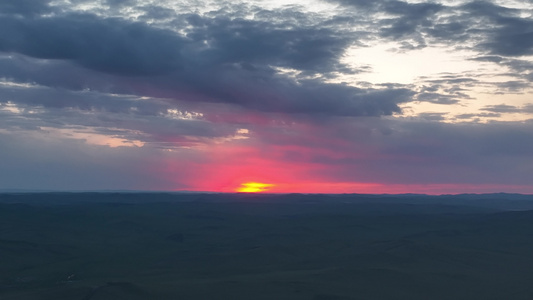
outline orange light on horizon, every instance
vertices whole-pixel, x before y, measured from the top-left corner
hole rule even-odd
[[[245,182],[247,183],[242,183],[240,187],[235,190],[238,192],[249,193],[253,193],[264,192],[270,190],[274,185],[275,184],[270,184],[254,182]]]

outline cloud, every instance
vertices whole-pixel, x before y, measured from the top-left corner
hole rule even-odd
[[[41,132],[46,128],[52,129],[66,137],[82,140],[88,135],[101,136],[129,141],[138,141],[155,147],[170,148],[206,144],[211,140],[233,136],[238,128],[239,124],[222,124],[214,125],[203,117],[201,113],[187,110],[186,106],[179,105],[166,99],[142,98],[132,95],[117,95],[85,90],[79,91],[60,90],[36,85],[19,85],[12,82],[0,82],[0,127],[15,133],[31,130]]]
[[[454,16],[450,17],[450,21],[469,27],[465,32],[470,40],[474,42],[475,49],[491,58],[497,58],[498,56],[517,57],[524,55],[528,55],[533,53],[533,43],[531,43],[531,33],[533,29],[533,21],[526,17],[520,15],[521,10],[508,8],[486,1],[473,1],[453,9],[457,11]],[[446,35],[439,38],[447,39]]]
[[[110,6],[112,7],[117,6],[129,6],[134,4],[138,1],[132,0],[106,0],[106,3]]]
[[[488,105],[482,108],[481,109],[481,110],[486,111],[497,113],[522,113],[533,114],[533,104],[527,104],[521,107],[510,105],[504,104],[501,104],[497,105]]]
[[[78,89],[89,88],[104,91],[192,102],[225,103],[263,112],[284,112],[294,114],[317,114],[339,116],[381,116],[401,112],[398,104],[414,101],[421,101],[442,104],[456,104],[469,97],[465,90],[449,86],[475,82],[474,78],[457,78],[455,82],[440,82],[436,91],[418,90],[412,87],[362,88],[323,81],[337,73],[352,74],[365,70],[357,70],[340,62],[347,48],[365,39],[385,38],[401,41],[404,47],[410,47],[408,39],[415,39],[422,46],[429,42],[458,42],[457,32],[435,33],[444,27],[461,30],[480,52],[488,52],[483,57],[495,59],[509,55],[495,48],[490,43],[501,44],[498,35],[509,36],[507,29],[522,26],[529,21],[518,16],[516,11],[492,4],[476,2],[453,7],[432,3],[410,3],[399,1],[340,1],[352,10],[346,14],[368,12],[366,18],[375,14],[386,14],[377,21],[382,25],[377,36],[372,37],[362,32],[351,32],[344,26],[346,19],[336,18],[312,23],[295,8],[278,11],[259,10],[254,7],[240,7],[239,15],[252,11],[257,13],[257,19],[248,19],[218,12],[213,14],[180,14],[166,7],[141,5],[147,19],[154,13],[163,13],[171,18],[165,29],[140,22],[89,14],[61,13],[53,17],[20,18],[7,15],[0,17],[0,23],[6,29],[0,37],[0,50],[46,60],[47,66],[36,65],[37,69],[52,68],[70,69],[71,76],[62,76],[56,71],[49,73],[59,77],[55,80],[32,70],[28,76],[12,62],[6,76],[21,80]],[[279,72],[278,67],[294,70],[298,74],[295,78]],[[529,85],[506,82],[516,93]],[[77,72],[69,62],[89,70]],[[517,52],[528,51],[524,45],[516,44]],[[488,20],[493,25],[479,25],[479,20]],[[267,22],[263,17],[268,15],[275,18]],[[121,5],[121,1],[107,4],[113,6]],[[517,69],[521,64],[515,61],[513,68]],[[461,29],[453,24],[462,24]]]
[[[149,18],[154,14],[164,14],[170,19],[156,26],[127,18],[107,17],[101,14],[78,13],[55,6],[56,14],[50,17],[17,17],[2,14],[0,21],[5,29],[0,36],[0,49],[10,54],[10,58],[2,61],[4,77],[20,82],[34,82],[41,85],[67,88],[75,90],[91,89],[107,93],[132,94],[157,98],[168,98],[193,103],[224,103],[267,113],[316,114],[336,116],[381,116],[401,112],[399,104],[414,101],[451,105],[470,98],[465,87],[476,85],[476,79],[465,76],[437,81],[425,81],[426,87],[405,86],[399,87],[361,87],[325,81],[340,74],[354,74],[368,71],[355,69],[341,62],[346,49],[362,42],[383,39],[399,40],[406,51],[411,39],[418,39],[422,46],[430,42],[453,42],[459,47],[458,41],[466,37],[480,53],[476,60],[507,62],[510,67],[527,69],[526,62],[512,61],[503,54],[496,55],[489,44],[493,41],[498,44],[498,35],[509,36],[505,28],[520,27],[530,21],[519,16],[519,11],[484,2],[476,2],[455,6],[432,3],[411,3],[400,1],[336,1],[346,8],[346,14],[328,18],[314,14],[315,22],[296,7],[273,11],[243,4],[227,12],[213,10],[206,14],[180,13],[172,8],[128,1],[143,12],[143,18]],[[499,83],[501,90],[519,92],[530,85],[519,81]],[[342,17],[359,15],[363,18],[357,24],[369,30],[352,31],[346,26],[350,21]],[[380,16],[376,21],[382,25],[376,34],[371,34],[373,16]],[[49,6],[46,2],[36,2],[34,11],[38,12]],[[119,8],[125,1],[107,1],[108,5]],[[278,68],[294,70],[296,77],[280,72]],[[444,28],[454,31],[446,34],[436,32]],[[252,12],[257,18],[244,18]],[[17,9],[29,7],[21,2]],[[42,61],[31,60],[27,57],[37,58]],[[524,80],[530,79],[524,74]]]
[[[180,52],[183,41],[180,37],[168,31],[149,27],[143,24],[126,22],[116,19],[101,19],[93,15],[72,14],[50,18],[19,18],[6,16],[0,17],[0,26],[4,29],[0,33],[0,50],[6,52],[14,52],[37,58],[71,60],[87,68],[107,73],[132,76],[139,75],[153,75],[169,72],[179,67]]]
[[[389,37],[396,40],[401,39],[418,32],[420,27],[428,27],[432,25],[434,21],[431,19],[436,18],[436,14],[440,11],[444,9],[443,5],[432,3],[410,3],[399,1],[388,1],[383,3],[380,11],[398,17],[383,20],[379,23],[384,26],[381,30],[380,35],[384,37]],[[414,38],[417,39],[419,44],[424,45],[425,42],[422,36],[418,36]]]
[[[339,3],[353,9],[352,16],[358,15],[364,18],[374,19],[379,25],[379,36],[395,40],[411,38],[418,40],[419,43],[424,44],[424,38],[419,34],[423,28],[431,28],[438,13],[446,8],[444,5],[436,3],[410,3],[403,1],[389,1],[385,0],[375,1],[343,0],[334,0],[330,2]]]
[[[501,117],[501,114],[499,113],[469,113],[465,114],[460,114],[453,117],[458,120],[472,119],[476,122],[477,122],[481,119],[479,118],[496,118]]]
[[[33,16],[38,15],[49,12],[51,9],[48,4],[51,0],[21,0],[17,1],[0,1],[0,15],[4,15]]]
[[[533,44],[532,40],[533,23],[530,19],[519,16],[519,10],[511,9],[500,6],[487,2],[476,1],[465,5],[464,8],[472,16],[476,16],[477,18],[486,22],[492,26],[486,29],[486,41],[482,42],[478,45],[481,49],[485,49],[492,55],[515,56],[529,55],[533,53]]]
[[[324,72],[334,71],[336,67],[341,67],[338,60],[343,53],[346,47],[352,43],[351,37],[341,35],[329,29],[303,26],[294,28],[288,24],[280,24],[240,19],[231,19],[221,16],[213,18],[207,18],[196,15],[187,16],[188,24],[194,26],[186,36],[196,43],[206,43],[206,46],[198,45],[201,56],[197,59],[203,63],[216,65],[238,63],[247,63],[251,65],[268,65],[281,66],[305,71]]]
[[[533,40],[531,36],[533,29],[533,22],[530,18],[522,16],[520,9],[510,8],[487,1],[472,1],[455,6],[436,3],[411,3],[404,1],[394,1],[384,0],[371,2],[367,1],[333,0],[332,2],[339,3],[347,7],[352,15],[358,15],[367,18],[373,15],[380,25],[379,33],[381,37],[404,41],[409,46],[409,38],[422,47],[436,43],[447,43],[460,48],[465,46],[464,41],[472,45],[474,49],[482,53],[495,57],[499,55],[513,57],[533,54]],[[412,50],[418,47],[404,47],[404,50]]]
[[[107,74],[109,80],[104,83],[98,81],[98,75],[84,72],[89,78],[81,77],[78,84],[68,77],[63,84],[60,77],[54,84],[67,85],[100,89],[104,84],[121,93],[135,93],[140,96],[163,97],[189,101],[229,103],[264,112],[315,113],[335,115],[368,116],[389,115],[400,110],[397,103],[409,101],[412,92],[402,89],[364,90],[342,84],[326,83],[316,79],[292,79],[276,71],[275,66],[298,69],[304,72],[325,74],[344,68],[338,61],[344,50],[351,42],[349,38],[323,28],[286,28],[282,25],[223,17],[209,18],[193,15],[180,16],[190,28],[184,36],[171,31],[151,27],[146,24],[111,18],[101,18],[94,15],[67,14],[51,18],[18,18],[6,16],[0,18],[2,28],[7,28],[0,37],[0,51],[17,53],[45,60],[48,68],[70,67],[62,62],[69,61],[89,69]],[[11,64],[14,69],[12,76],[24,77],[19,69]],[[51,79],[45,78],[30,78],[44,84]],[[32,69],[31,76],[38,75]]]

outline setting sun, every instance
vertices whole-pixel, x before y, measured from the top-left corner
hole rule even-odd
[[[248,182],[246,183],[242,183],[240,187],[236,189],[237,192],[252,193],[263,192],[267,191],[272,187],[275,185],[271,184],[262,183],[254,182]]]

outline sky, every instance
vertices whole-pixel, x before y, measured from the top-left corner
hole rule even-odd
[[[533,194],[533,1],[394,0],[184,1],[122,0],[0,0],[0,189],[55,190],[150,190],[223,192],[252,191],[283,193],[424,193],[432,194],[510,192]]]

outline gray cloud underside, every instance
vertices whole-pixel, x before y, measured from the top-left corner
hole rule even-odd
[[[373,116],[388,115],[400,111],[398,104],[413,101],[426,101],[443,104],[454,104],[467,94],[449,94],[424,91],[415,97],[417,91],[405,88],[361,89],[341,84],[324,83],[321,79],[334,72],[348,73],[357,72],[340,63],[340,58],[347,47],[376,38],[402,41],[405,46],[421,47],[433,43],[455,44],[459,47],[469,45],[480,52],[480,56],[509,58],[533,53],[533,44],[528,36],[533,30],[533,21],[519,16],[519,11],[479,1],[453,7],[432,3],[411,4],[400,1],[341,1],[347,8],[346,13],[309,27],[305,15],[295,9],[279,13],[256,9],[257,20],[251,20],[225,15],[220,11],[213,15],[179,14],[163,7],[143,6],[145,16],[163,14],[170,16],[166,29],[124,19],[61,11],[61,7],[48,7],[46,1],[2,3],[4,13],[0,15],[0,50],[6,53],[17,53],[58,63],[66,61],[111,77],[107,88],[117,92],[158,97],[162,96],[188,101],[217,102],[235,104],[251,109],[268,112],[280,112],[342,116]],[[369,27],[373,15],[384,12],[388,17],[379,19],[379,27],[371,27],[365,32],[351,30],[349,26],[365,24]],[[298,80],[278,73],[274,67],[292,68],[303,72]],[[80,78],[79,86],[101,89],[99,84],[92,85],[90,78]],[[135,2],[110,1],[111,6],[132,5]],[[15,70],[12,74],[5,72],[4,77],[15,77],[24,70]],[[514,70],[523,65],[514,60]],[[39,17],[44,13],[52,13],[52,17]],[[312,74],[319,75],[318,79],[307,79]],[[267,22],[266,17],[274,17],[275,21]],[[363,21],[353,21],[360,15]],[[27,81],[39,80],[28,76]],[[379,28],[373,34],[371,28]],[[532,77],[524,73],[526,80]]]
[[[37,86],[35,87],[5,87],[0,89],[0,128],[16,132],[23,130],[36,130],[42,132],[42,128],[68,129],[80,132],[92,132],[131,141],[136,140],[148,143],[154,143],[155,146],[162,145],[166,148],[195,145],[203,139],[233,136],[238,128],[238,124],[220,124],[216,126],[198,116],[187,117],[187,111],[181,111],[182,108],[162,99],[140,99],[134,96],[114,95],[88,91],[64,91]],[[172,115],[168,110],[176,110],[176,115]],[[18,111],[11,113],[10,108]],[[188,138],[193,136],[196,142]]]
[[[208,111],[206,104],[225,104],[262,112],[307,115],[316,120],[319,116],[354,117],[390,115],[400,111],[398,104],[414,101],[424,101],[441,104],[454,104],[469,98],[464,89],[478,84],[476,79],[463,75],[447,75],[438,80],[426,80],[421,87],[395,85],[362,87],[328,83],[323,80],[334,73],[352,73],[365,71],[351,69],[339,62],[347,47],[382,39],[403,42],[404,51],[433,44],[447,44],[458,48],[469,47],[480,54],[475,59],[508,65],[522,81],[499,83],[501,90],[520,92],[533,79],[531,62],[520,59],[522,55],[533,54],[532,45],[528,36],[533,30],[533,21],[520,16],[519,11],[480,1],[457,6],[429,3],[411,4],[400,1],[335,1],[343,6],[343,11],[337,15],[314,22],[297,8],[290,8],[283,11],[254,10],[257,19],[251,20],[241,17],[248,11],[214,12],[203,15],[177,12],[163,7],[140,5],[144,13],[137,20],[163,18],[165,26],[155,26],[118,17],[104,17],[88,13],[83,14],[48,6],[48,1],[1,1],[0,6],[0,49],[5,55],[0,60],[0,76],[18,82],[30,82],[52,89],[24,93],[6,89],[0,95],[0,103],[14,102],[23,108],[41,107],[46,111],[39,117],[27,115],[9,118],[11,126],[43,126],[56,119],[58,126],[70,125],[104,127],[119,127],[147,133],[144,137],[129,133],[122,134],[132,139],[166,141],[168,136],[222,137],[232,134],[238,127],[210,128],[208,122],[171,121],[158,119],[173,103],[139,102],[110,95],[131,95],[173,99],[178,108],[182,105]],[[108,1],[113,9],[136,5],[137,1]],[[278,73],[276,67],[295,69],[301,73],[295,78]],[[84,111],[100,112],[100,119],[87,119],[80,117]],[[439,121],[443,116],[436,114],[422,115],[427,120]],[[82,113],[68,117],[61,109],[75,109]],[[485,111],[503,114],[502,107],[485,107]],[[527,112],[528,107],[514,109]],[[376,17],[385,12],[386,17]],[[377,19],[379,27],[372,23]]]
[[[424,101],[442,104],[456,104],[469,96],[458,86],[473,83],[474,79],[460,78],[460,82],[429,82],[423,88],[393,87],[377,89],[362,89],[340,84],[328,84],[321,80],[336,72],[349,73],[365,70],[352,70],[338,61],[347,47],[378,38],[401,41],[408,50],[410,44],[421,48],[432,43],[444,43],[462,47],[466,45],[478,50],[481,55],[476,59],[506,64],[517,72],[522,80],[531,81],[530,62],[511,57],[533,53],[527,36],[533,27],[533,21],[520,16],[520,11],[481,1],[454,6],[431,3],[414,4],[400,1],[335,1],[347,7],[344,13],[315,22],[296,8],[274,11],[239,5],[231,11],[213,11],[205,15],[178,13],[174,10],[133,1],[107,1],[112,10],[129,5],[145,13],[137,19],[161,17],[166,20],[165,29],[120,18],[77,13],[60,6],[48,7],[48,1],[20,1],[0,4],[0,28],[0,51],[45,59],[47,65],[38,64],[24,68],[15,62],[8,62],[1,75],[21,81],[74,89],[92,88],[100,91],[173,98],[193,102],[216,102],[234,104],[259,111],[348,116],[380,116],[400,112],[398,104],[413,101]],[[526,81],[499,83],[502,91],[517,92],[530,86]],[[298,79],[288,77],[277,72],[274,67],[292,68],[301,72]],[[88,70],[76,71],[64,62],[70,62]],[[245,13],[255,13],[255,20],[243,19]],[[367,28],[353,32],[352,26]],[[317,79],[307,79],[312,75],[319,75]],[[39,14],[53,14],[43,18]]]
[[[194,30],[182,36],[168,30],[153,28],[141,23],[134,23],[117,19],[101,19],[91,15],[69,15],[52,18],[22,18],[3,15],[0,19],[0,27],[5,28],[0,33],[0,50],[9,53],[18,53],[41,59],[70,61],[88,69],[123,77],[129,82],[131,91],[141,95],[156,96],[163,92],[166,97],[179,98],[183,100],[233,103],[249,108],[268,112],[313,113],[360,116],[375,115],[388,115],[399,111],[398,103],[409,101],[410,92],[403,89],[373,90],[363,90],[340,84],[328,84],[317,80],[303,79],[298,82],[274,71],[273,67],[278,66],[293,68],[307,72],[332,72],[344,67],[336,62],[344,49],[350,42],[348,38],[338,36],[329,30],[311,28],[283,29],[273,28],[265,23],[221,18],[207,19],[196,16],[182,16],[187,24],[196,26]],[[118,91],[123,93],[124,84],[117,84]],[[140,82],[143,90],[136,89]],[[158,90],[163,91],[152,93],[148,90]]]
[[[455,6],[447,6],[435,3],[410,3],[393,0],[363,1],[355,0],[331,0],[350,8],[354,17],[361,13],[374,14],[383,13],[387,15],[379,21],[385,26],[379,26],[378,33],[381,37],[386,37],[396,40],[405,40],[414,39],[423,44],[439,42],[449,43],[466,42],[480,51],[485,52],[489,55],[516,56],[533,54],[533,39],[529,38],[533,32],[533,22],[531,18],[520,16],[520,9],[511,9],[486,1],[474,1]]]
[[[326,77],[332,72],[357,72],[338,62],[347,46],[379,38],[401,41],[408,50],[410,44],[422,47],[432,43],[455,44],[459,47],[470,46],[495,62],[507,59],[509,66],[515,69],[529,67],[517,60],[509,60],[508,56],[518,56],[531,53],[533,46],[527,36],[532,31],[533,21],[519,16],[520,11],[481,1],[475,1],[458,6],[449,6],[433,3],[412,4],[400,1],[367,1],[345,0],[337,2],[347,7],[345,13],[314,23],[296,8],[277,11],[272,11],[244,6],[228,11],[214,11],[203,16],[195,14],[179,14],[174,10],[133,1],[107,1],[111,9],[127,5],[144,12],[138,19],[159,17],[167,20],[165,29],[124,19],[69,12],[68,7],[48,6],[48,1],[32,1],[2,2],[0,20],[0,50],[39,58],[71,61],[86,68],[108,74],[128,77],[135,76],[158,78],[148,80],[154,90],[160,88],[167,91],[167,96],[173,94],[193,100],[235,103],[253,109],[308,113],[319,112],[335,115],[340,111],[347,115],[386,115],[398,111],[397,103],[410,101],[405,90],[389,91],[383,94],[393,98],[380,102],[379,91],[368,91],[373,104],[367,108],[366,92],[342,85],[328,84],[316,80],[299,84],[275,72],[273,66],[297,69],[305,74],[319,74]],[[449,104],[457,103],[458,97],[436,93],[424,92],[413,100]],[[243,19],[243,14],[255,13],[255,20]],[[351,31],[352,26],[367,27],[366,31]],[[273,100],[266,99],[265,90]],[[38,14],[53,14],[44,18]],[[523,73],[528,80],[533,76]],[[377,18],[377,13],[387,16]],[[147,91],[133,91],[140,94]],[[322,103],[327,103],[331,111]]]
[[[296,7],[277,11],[240,6],[230,11],[213,11],[204,15],[188,13],[180,14],[174,10],[133,1],[107,1],[112,11],[128,6],[145,13],[137,19],[142,20],[162,18],[165,26],[155,26],[122,18],[75,12],[60,6],[50,7],[47,1],[0,2],[0,50],[6,54],[0,58],[0,76],[16,82],[28,82],[51,88],[38,96],[30,91],[26,93],[6,89],[0,96],[0,103],[12,102],[29,109],[36,105],[59,115],[62,108],[113,114],[117,121],[131,116],[155,119],[173,105],[156,102],[132,102],[108,94],[144,96],[173,99],[179,108],[188,106],[202,110],[208,109],[202,103],[222,103],[268,113],[284,113],[317,116],[382,116],[400,112],[399,104],[414,101],[422,101],[440,104],[456,104],[470,97],[465,91],[480,82],[466,74],[442,76],[440,80],[425,80],[419,87],[395,85],[358,88],[349,85],[325,83],[323,79],[336,72],[349,73],[364,71],[351,69],[339,61],[347,47],[379,39],[401,41],[408,51],[408,45],[422,47],[434,43],[443,43],[463,47],[467,44],[480,53],[475,59],[508,65],[522,81],[495,83],[501,91],[519,92],[529,86],[527,81],[533,79],[531,62],[519,59],[519,55],[531,53],[531,46],[525,37],[533,21],[520,17],[519,11],[479,1],[457,6],[428,3],[410,4],[405,1],[338,1],[345,9],[336,16],[328,17],[307,16]],[[224,136],[236,128],[212,133],[202,125],[179,134],[206,136]],[[276,67],[295,69],[301,72],[296,79],[276,72]],[[253,10],[255,20],[242,18]],[[80,120],[73,125],[88,126]],[[424,115],[437,121],[440,117]],[[80,92],[89,89],[95,93]],[[378,13],[387,16],[377,18]],[[45,124],[48,117],[42,116]]]

